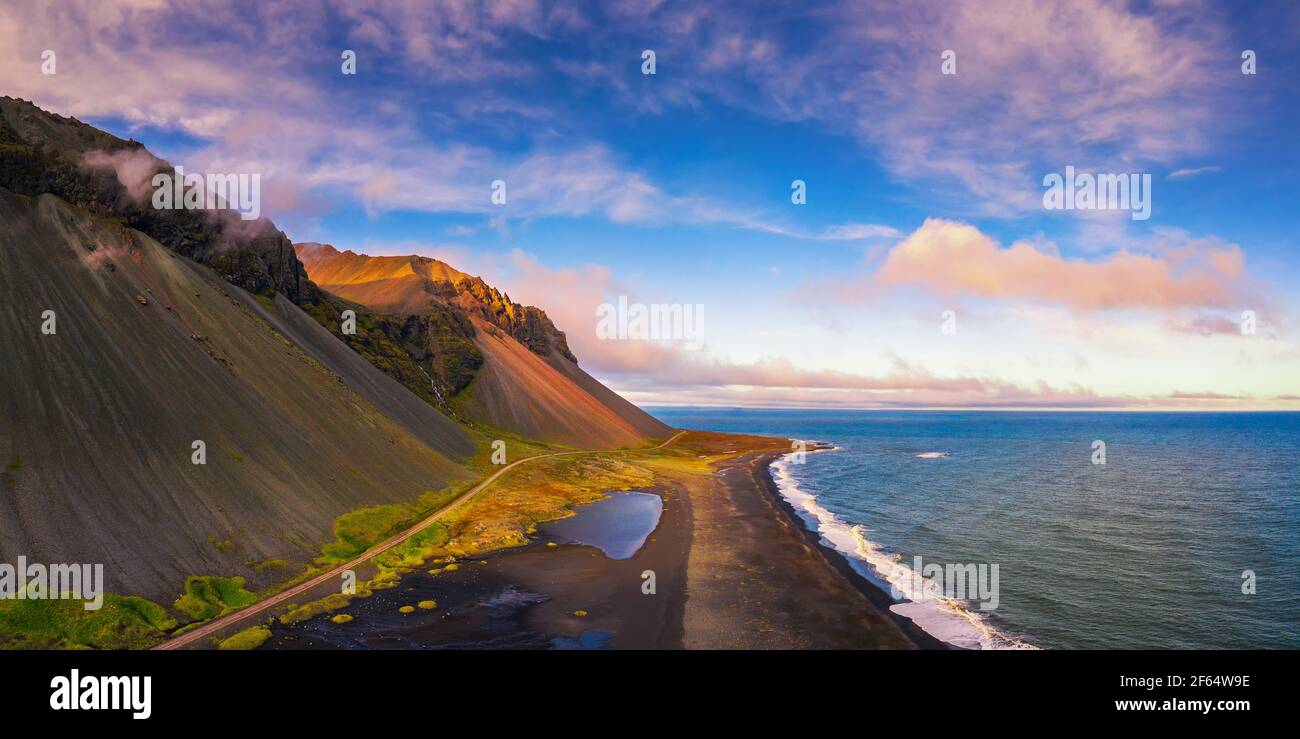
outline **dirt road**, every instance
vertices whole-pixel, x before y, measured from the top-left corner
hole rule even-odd
[[[169,639],[152,648],[158,650],[171,650],[180,649],[291,600],[333,578],[340,577],[345,571],[357,568],[369,560],[404,542],[468,501],[516,466],[541,459],[563,456],[604,454],[633,453],[662,449],[688,432],[680,431],[657,446],[644,449],[622,450],[596,450],[549,453],[525,458],[506,465],[483,481],[412,527],[372,548],[355,558],[320,575],[250,606],[214,619],[187,633]]]

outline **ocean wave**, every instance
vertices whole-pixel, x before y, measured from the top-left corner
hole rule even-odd
[[[793,507],[811,531],[819,533],[823,544],[844,555],[852,568],[869,583],[899,600],[890,610],[911,619],[926,632],[947,643],[969,649],[1035,649],[1032,645],[998,631],[981,615],[968,610],[958,601],[944,597],[940,586],[933,581],[916,576],[913,569],[901,561],[901,555],[886,552],[868,538],[865,526],[848,524],[816,501],[816,496],[802,489],[790,471],[792,454],[779,458],[771,464],[774,480],[783,498]],[[810,450],[809,454],[836,449]]]
[[[923,452],[914,454],[915,458],[926,459],[944,459],[950,456],[948,452],[938,451],[931,451],[929,452]]]

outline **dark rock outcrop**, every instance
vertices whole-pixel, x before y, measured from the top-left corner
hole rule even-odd
[[[146,234],[176,252],[211,267],[230,282],[253,293],[270,296],[278,291],[297,304],[314,299],[318,290],[310,283],[289,239],[268,218],[242,222],[237,213],[227,210],[161,210],[153,208],[147,197],[131,193],[112,162],[129,161],[136,165],[131,177],[146,184],[155,173],[172,171],[171,164],[150,154],[140,142],[118,138],[77,120],[49,113],[24,100],[0,96],[0,187],[26,196],[53,195],[97,215],[104,216]]]

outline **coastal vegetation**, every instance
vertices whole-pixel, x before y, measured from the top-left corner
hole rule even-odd
[[[173,608],[191,621],[204,621],[221,615],[235,609],[249,605],[258,599],[257,595],[245,589],[246,580],[242,577],[192,576],[185,579],[183,595],[173,603]]]
[[[218,650],[248,650],[256,648],[270,638],[272,632],[266,625],[258,625],[243,630],[218,643]]]
[[[220,649],[253,649],[265,643],[274,622],[292,624],[333,613],[331,620],[340,625],[354,620],[350,614],[338,613],[355,599],[368,597],[376,590],[395,586],[403,575],[423,569],[431,574],[457,572],[460,561],[531,543],[541,523],[571,516],[574,508],[606,497],[610,492],[643,489],[671,479],[698,490],[720,460],[757,451],[779,451],[787,448],[783,440],[692,432],[666,448],[543,458],[511,470],[487,490],[394,548],[374,558],[375,574],[350,594],[334,593],[303,604],[287,604],[266,623],[249,627],[217,643]],[[78,601],[0,601],[0,648],[61,648],[132,649],[148,647],[283,590],[349,560],[414,525],[465,492],[471,483],[465,482],[426,492],[410,503],[370,506],[345,513],[335,520],[334,541],[325,544],[312,564],[281,583],[253,593],[242,576],[192,576],[185,579],[182,593],[169,610],[145,598],[109,594],[101,611],[85,611]],[[482,443],[474,458],[485,475],[491,472],[489,445]],[[246,562],[252,570],[288,570],[285,561]],[[526,456],[549,451],[544,445],[520,443]],[[437,609],[436,601],[422,600],[408,611]]]
[[[177,626],[177,620],[158,604],[140,597],[107,594],[100,610],[86,612],[80,600],[0,600],[0,649],[121,649],[146,648],[158,642]]]

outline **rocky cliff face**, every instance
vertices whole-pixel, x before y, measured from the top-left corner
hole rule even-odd
[[[118,138],[72,118],[49,113],[20,98],[0,97],[0,187],[30,197],[49,193],[97,215],[108,217],[146,234],[176,252],[211,267],[230,282],[256,294],[269,295],[280,292],[297,304],[318,297],[288,238],[267,219],[243,222],[232,210],[159,210],[152,207],[147,193],[139,186],[147,184],[155,173],[173,171],[170,164],[150,154],[140,142]]]
[[[368,312],[360,305],[342,301],[323,292],[322,298],[302,306],[309,315],[373,365],[446,414],[456,416],[449,401],[471,383],[485,360],[473,342],[475,330],[463,313],[446,306],[432,306],[416,314],[405,315]],[[342,329],[342,311],[348,309],[356,311],[355,332],[345,333]]]
[[[470,310],[500,328],[541,357],[547,357],[554,352],[575,363],[578,361],[569,348],[564,333],[558,329],[543,310],[532,306],[523,306],[510,300],[509,296],[486,284],[480,277],[470,277],[459,280],[455,286],[460,296],[467,296],[472,300],[462,301]]]
[[[354,309],[370,313],[358,322],[356,335],[340,334],[335,304],[308,311],[347,343],[417,393],[451,413],[451,400],[471,383],[485,360],[476,345],[472,319],[477,319],[511,337],[543,359],[557,356],[576,363],[563,332],[537,307],[520,305],[480,278],[460,272],[442,262],[424,256],[374,257],[336,249],[328,244],[302,243],[295,245],[298,256],[315,284],[326,293],[355,304]],[[408,363],[394,349],[399,346],[411,358]]]
[[[666,426],[618,396],[579,368],[563,334],[542,310],[514,302],[510,296],[480,279],[425,256],[368,256],[312,242],[295,245],[309,276],[327,294],[371,310],[363,317],[359,312],[355,335],[340,337],[417,393],[433,393],[428,399],[459,420],[548,442],[581,448],[633,446],[648,438],[663,438],[670,432]],[[337,334],[336,318],[317,311],[316,318]],[[389,361],[401,346],[410,360]]]
[[[541,309],[512,302],[508,295],[489,285],[481,278],[461,272],[438,260],[421,256],[372,256],[339,250],[328,244],[306,242],[295,245],[298,255],[315,284],[327,291],[381,313],[418,314],[435,307],[449,308],[466,317],[478,317],[502,330],[544,358],[554,353],[576,363],[564,335]]]

